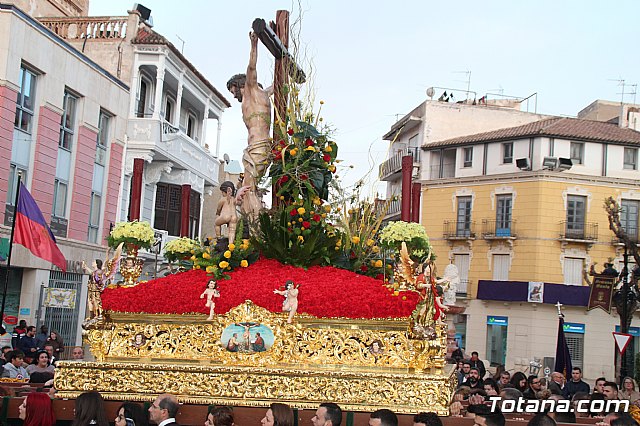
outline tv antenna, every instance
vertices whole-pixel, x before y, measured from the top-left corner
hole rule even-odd
[[[184,50],[185,40],[183,40],[180,36],[176,34],[176,37],[182,42],[181,51],[180,49],[181,54],[184,54]]]
[[[624,102],[625,95],[633,95],[633,104],[637,103],[636,102],[637,84],[627,84],[625,79],[619,78],[621,79],[610,79],[610,81],[614,81],[618,82],[618,86],[621,87],[621,92],[615,93],[621,95],[621,106]],[[630,91],[626,91],[626,89],[630,89]]]
[[[469,99],[470,88],[471,76],[471,70],[467,70],[465,71],[457,71],[453,73],[456,74],[466,74],[467,78],[467,79],[462,82],[467,82],[466,99]]]

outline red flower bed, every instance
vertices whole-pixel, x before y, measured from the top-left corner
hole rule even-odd
[[[221,296],[216,301],[216,313],[223,314],[248,300],[273,312],[281,312],[283,297],[273,293],[273,289],[282,289],[286,280],[291,280],[300,285],[298,312],[324,317],[372,318],[405,317],[410,315],[418,300],[417,294],[410,292],[395,296],[378,280],[333,267],[312,267],[307,270],[279,263],[270,259],[261,259],[247,268],[240,268],[230,273],[231,279],[218,281]],[[204,299],[199,299],[209,278],[203,270],[193,270],[143,283],[135,287],[129,288],[106,289],[102,295],[104,308],[111,311],[168,314],[201,313],[208,314]]]

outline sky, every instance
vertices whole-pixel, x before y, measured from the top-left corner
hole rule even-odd
[[[537,113],[573,116],[597,98],[619,102],[622,98],[619,79],[630,85],[640,83],[640,57],[637,53],[640,2],[633,0],[596,1],[592,0],[480,1],[472,0],[375,2],[371,1],[303,0],[297,2],[274,0],[185,0],[181,2],[162,0],[145,0],[140,3],[150,8],[155,30],[171,41],[233,105],[223,114],[220,153],[240,161],[247,137],[239,104],[226,89],[226,81],[234,74],[246,71],[250,47],[248,34],[255,17],[274,21],[276,11],[282,9],[291,11],[291,23],[297,19],[300,44],[313,68],[312,79],[316,101],[324,100],[322,116],[334,129],[343,166],[338,173],[347,187],[373,170],[372,177],[377,176],[377,166],[387,157],[389,143],[381,138],[397,120],[427,99],[426,89],[432,86],[464,89],[468,86],[480,97],[487,93],[497,93],[524,98],[537,92]],[[90,0],[90,16],[123,16],[133,6],[133,0]],[[273,80],[273,60],[262,45],[258,54],[258,80],[268,87]],[[384,187],[368,178],[371,195],[384,194]],[[627,86],[625,102],[634,102],[633,86]],[[531,102],[528,109],[533,113],[535,104]]]

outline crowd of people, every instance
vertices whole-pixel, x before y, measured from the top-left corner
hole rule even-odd
[[[63,359],[65,347],[62,337],[55,331],[49,331],[46,325],[40,326],[40,332],[36,333],[36,326],[27,326],[26,321],[22,320],[14,329],[12,335],[12,346],[5,346],[0,349],[0,377],[29,381],[35,383],[51,384],[55,373],[56,360]],[[84,359],[84,350],[80,347],[74,347],[72,351],[72,359],[79,360]]]
[[[640,418],[640,393],[634,378],[624,377],[622,389],[612,380],[602,377],[596,379],[593,390],[582,378],[582,370],[578,367],[574,367],[567,381],[562,373],[554,372],[547,378],[536,375],[526,375],[522,372],[511,373],[499,368],[494,376],[488,375],[482,361],[478,360],[478,352],[473,352],[470,360],[458,360],[456,370],[458,381],[458,387],[452,399],[450,410],[452,416],[467,417],[474,417],[478,425],[500,426],[505,424],[505,419],[501,409],[507,401],[542,401],[546,400],[563,401],[571,408],[570,412],[543,412],[536,415],[529,421],[528,425],[545,426],[560,423],[577,423],[576,417],[594,417],[602,420],[596,424],[618,426],[635,426],[639,424],[632,414]],[[615,405],[606,401],[627,400],[628,404]],[[617,410],[626,405],[630,408],[629,413]],[[497,409],[491,406],[490,401],[497,401]],[[583,407],[589,407],[588,410],[577,409]],[[593,401],[603,401],[594,404]]]
[[[114,420],[115,426],[146,426],[153,424],[160,426],[179,426],[176,419],[180,405],[177,397],[170,394],[163,394],[158,396],[146,411],[137,403],[124,402],[118,409]],[[89,391],[79,395],[75,402],[75,418],[71,426],[109,426],[109,420],[106,414],[103,399],[99,392]],[[24,421],[24,426],[55,426],[56,420],[51,399],[44,393],[30,393],[19,408],[19,418]],[[271,403],[261,421],[261,426],[293,426],[299,423],[294,420],[294,411],[289,405],[282,403]],[[343,412],[336,403],[321,403],[317,409],[308,426],[341,426],[343,419]],[[206,419],[203,419],[204,426],[235,426],[233,408],[224,406],[209,406]],[[392,411],[385,408],[371,412],[368,426],[398,426],[398,416]],[[423,412],[413,416],[413,426],[442,426],[442,421],[435,413]]]

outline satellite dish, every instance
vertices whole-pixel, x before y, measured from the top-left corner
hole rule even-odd
[[[226,152],[223,156],[223,158],[226,164],[229,164],[230,160],[230,158],[228,154]]]
[[[426,91],[427,96],[429,96],[431,100],[432,99],[435,93],[435,91],[433,87],[429,87]]]

